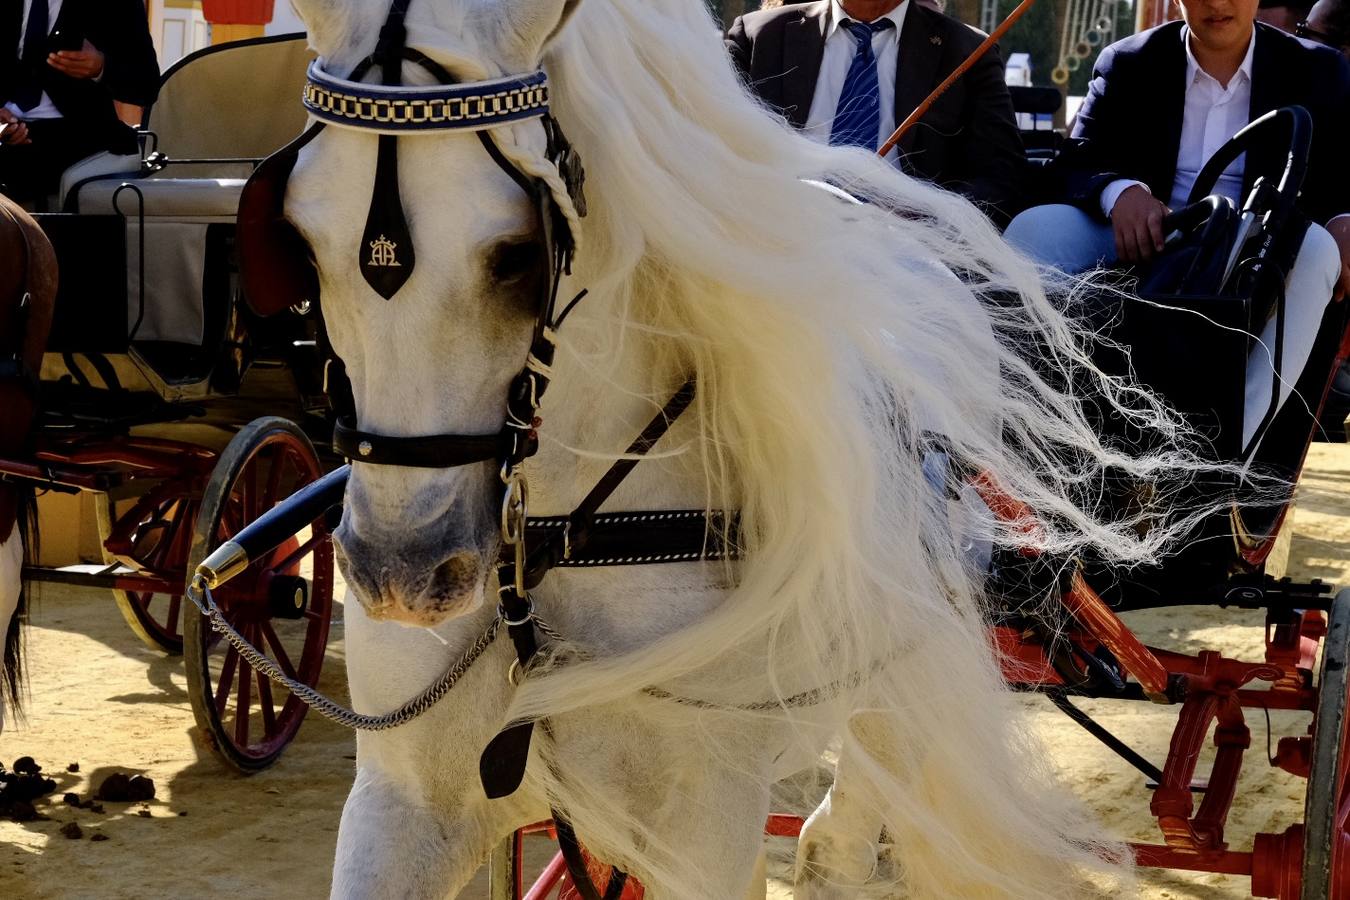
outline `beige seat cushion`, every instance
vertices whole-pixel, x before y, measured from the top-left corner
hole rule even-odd
[[[120,180],[112,179],[87,184],[80,190],[78,212],[110,215],[119,211],[133,221],[139,216],[137,190],[144,199],[144,214],[147,219],[168,219],[199,222],[220,221],[234,221],[241,191],[247,179],[241,178],[202,177],[198,178],[153,177],[149,178]],[[132,185],[135,189],[120,190],[123,185]]]
[[[57,209],[63,209],[70,190],[86,179],[111,175],[134,175],[140,172],[142,160],[138,154],[123,155],[101,152],[85,158],[66,169],[60,180]]]

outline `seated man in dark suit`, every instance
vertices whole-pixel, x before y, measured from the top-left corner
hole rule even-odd
[[[0,183],[8,195],[17,199],[35,199],[53,191],[63,170],[80,159],[101,151],[130,155],[139,151],[135,132],[119,119],[114,101],[143,107],[152,104],[159,90],[159,69],[142,0],[24,0],[9,4],[0,25],[0,145]]]
[[[1310,10],[1306,20],[1295,25],[1294,33],[1298,36],[1332,48],[1350,58],[1350,0],[1318,0]]]
[[[727,48],[751,90],[786,117],[788,122],[822,141],[876,149],[946,76],[982,42],[982,33],[909,0],[818,0],[748,13],[735,21],[726,36]],[[946,92],[888,156],[907,172],[964,194],[1002,223],[1017,210],[1025,159],[999,54],[992,50]]]
[[[1280,370],[1283,403],[1306,362],[1327,304],[1350,286],[1350,186],[1340,162],[1350,144],[1350,64],[1337,53],[1254,22],[1257,0],[1180,0],[1185,22],[1172,22],[1120,41],[1103,51],[1063,155],[1055,162],[1068,204],[1036,207],[1019,215],[1006,230],[1006,239],[1040,261],[1074,273],[1102,263],[1147,261],[1162,249],[1164,214],[1184,204],[1202,167],[1223,143],[1248,122],[1276,108],[1301,104],[1311,113],[1314,124],[1308,172],[1298,207],[1312,222],[1285,285],[1287,314]],[[1243,445],[1254,435],[1273,390],[1275,325],[1272,318],[1249,359]],[[1287,147],[1259,144],[1225,170],[1214,190],[1241,205],[1257,176],[1278,177]]]

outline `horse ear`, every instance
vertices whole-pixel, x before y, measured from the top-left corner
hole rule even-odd
[[[377,33],[379,26],[387,12],[388,4],[361,4],[346,0],[288,0],[305,25],[310,47],[323,55],[340,54],[351,50],[364,39],[365,35]]]
[[[504,15],[504,26],[518,43],[519,48],[532,64],[537,64],[547,46],[562,32],[574,13],[585,0],[507,0],[499,6]]]

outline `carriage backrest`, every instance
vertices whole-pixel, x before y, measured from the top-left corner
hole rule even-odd
[[[307,115],[299,102],[308,64],[314,57],[302,33],[220,45],[202,50],[185,57],[165,73],[158,100],[147,113],[143,125],[158,136],[158,148],[173,158],[262,158],[288,143],[303,129]]]

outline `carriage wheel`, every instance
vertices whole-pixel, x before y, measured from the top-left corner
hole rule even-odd
[[[226,619],[251,644],[269,656],[291,678],[314,687],[319,681],[332,613],[333,557],[328,530],[322,519],[263,558],[253,560],[247,569],[212,594]],[[298,698],[250,667],[228,641],[218,640],[207,619],[195,611],[184,618],[184,646],[189,692],[197,724],[223,762],[243,773],[256,772],[272,764],[295,735],[308,709]],[[322,474],[322,468],[308,439],[294,422],[269,416],[250,423],[234,437],[222,454],[203,495],[187,571],[189,576],[210,552],[264,512]]]
[[[1304,856],[1301,892],[1301,900],[1350,900],[1350,716],[1347,711],[1350,694],[1350,588],[1337,594],[1330,613],[1318,684],[1319,699],[1313,726],[1313,750],[1305,805]]]
[[[152,493],[125,514],[135,516],[137,521],[132,523],[130,557],[140,568],[155,573],[178,573],[186,569],[199,502],[196,497],[169,493],[156,497]],[[183,595],[114,590],[113,595],[119,609],[134,633],[150,648],[176,655],[183,651],[181,620],[185,599]],[[116,516],[112,498],[102,493],[95,504],[101,545],[111,537]],[[109,564],[120,561],[104,546],[104,559]]]

